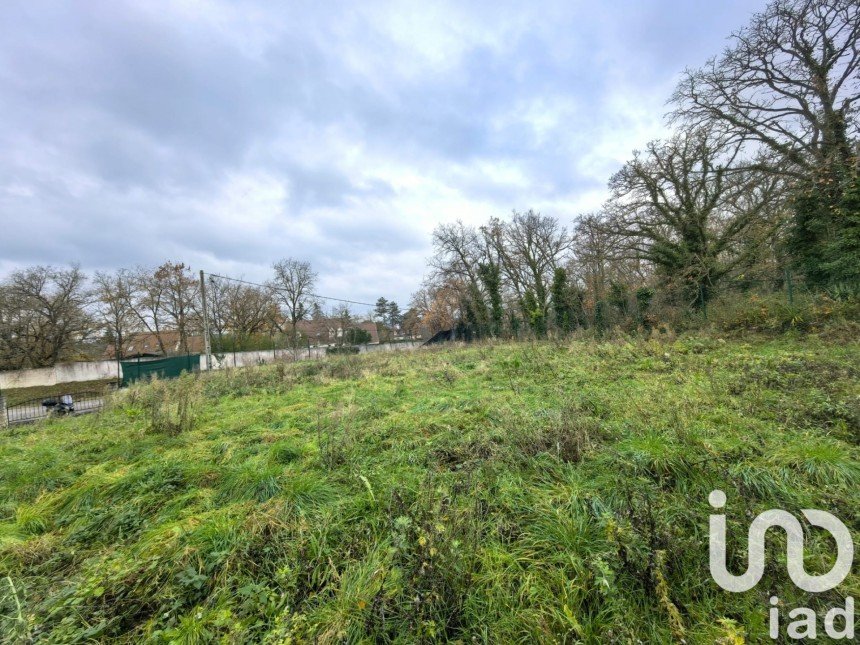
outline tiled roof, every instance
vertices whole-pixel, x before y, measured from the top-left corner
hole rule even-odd
[[[204,344],[202,336],[188,336],[186,340],[187,347],[182,349],[179,331],[170,330],[161,332],[157,335],[150,332],[142,332],[136,333],[124,339],[122,355],[127,358],[138,356],[159,356],[163,354],[200,353],[204,351]],[[116,358],[116,350],[114,345],[109,345],[105,351],[105,358],[110,359]],[[164,346],[164,352],[162,352],[159,336]]]

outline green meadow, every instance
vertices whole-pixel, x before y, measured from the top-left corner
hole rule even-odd
[[[701,336],[663,342],[634,340],[503,343],[342,357],[221,372],[131,388],[115,396],[104,413],[5,429],[0,437],[0,639],[10,642],[83,643],[331,643],[390,642],[735,643],[767,641],[768,600],[775,592],[787,608],[803,605],[822,611],[849,595],[860,596],[860,577],[854,572],[832,592],[810,595],[794,587],[786,574],[784,536],[774,531],[765,576],[754,590],[737,595],[720,590],[708,570],[708,493],[716,488],[726,491],[732,570],[745,569],[747,531],[751,517],[768,508],[829,510],[859,535],[860,343],[801,336],[742,341]],[[835,559],[833,541],[813,530],[806,540],[806,570],[824,573]]]

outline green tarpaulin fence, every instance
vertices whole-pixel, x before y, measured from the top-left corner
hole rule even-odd
[[[200,354],[188,354],[184,355],[157,359],[148,359],[121,361],[122,371],[122,385],[126,386],[136,381],[149,379],[155,376],[160,379],[171,378],[176,378],[184,371],[199,371],[200,361]]]

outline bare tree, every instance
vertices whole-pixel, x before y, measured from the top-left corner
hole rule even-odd
[[[206,286],[207,306],[211,333],[218,339],[217,347],[220,349],[224,347],[224,336],[230,329],[230,314],[233,283],[210,276]]]
[[[73,358],[79,345],[95,332],[95,324],[87,311],[88,299],[85,276],[76,265],[66,270],[43,266],[37,266],[14,272],[0,288],[0,364],[10,369],[51,366],[60,361]]]
[[[429,311],[432,298],[431,293],[431,286],[429,285],[427,279],[418,290],[411,294],[409,305],[416,312],[420,319]]]
[[[447,296],[457,295],[459,320],[467,325],[474,332],[480,334],[489,333],[490,316],[487,304],[487,293],[481,277],[482,267],[489,261],[488,249],[481,234],[474,228],[457,221],[453,224],[444,224],[437,227],[433,233],[434,255],[431,261],[436,282],[445,285]]]
[[[231,290],[228,302],[229,323],[234,332],[245,337],[264,332],[271,324],[274,319],[274,311],[276,307],[270,290],[266,288],[260,288],[255,286],[238,284]]]
[[[422,319],[418,311],[414,308],[410,307],[403,316],[403,325],[402,323],[403,332],[411,339],[417,338],[421,336]]]
[[[312,292],[318,276],[312,269],[309,262],[288,258],[276,262],[273,266],[275,275],[271,284],[271,288],[277,299],[284,306],[290,328],[292,347],[297,348],[297,323],[306,318],[313,298]]]
[[[447,279],[456,278],[465,283],[478,285],[478,266],[484,259],[484,255],[481,238],[476,230],[472,227],[464,225],[460,220],[453,224],[440,224],[433,232],[434,255],[431,260],[431,265],[439,275]]]
[[[555,269],[560,266],[570,246],[571,240],[565,228],[560,225],[557,219],[530,210],[524,213],[514,212],[510,223],[494,219],[482,229],[486,242],[500,260],[500,266],[503,274],[521,302],[533,299],[545,316],[549,305],[549,289]]]
[[[501,331],[504,301],[513,299],[531,321],[545,321],[549,303],[549,287],[555,270],[563,260],[571,242],[567,231],[553,218],[529,210],[525,213],[514,212],[510,222],[494,218],[477,230],[460,222],[438,226],[433,235],[434,253],[431,262],[434,272],[431,278],[431,287],[421,297],[428,301],[421,306],[412,305],[423,316],[433,310],[434,328],[450,318],[452,323],[462,322],[474,333],[481,335],[498,335]],[[451,302],[456,297],[456,306]]]
[[[822,166],[829,159],[845,164],[852,153],[850,141],[858,132],[856,113],[860,92],[860,7],[856,0],[775,0],[761,13],[755,15],[748,26],[733,34],[731,44],[721,56],[711,59],[702,69],[686,71],[672,99],[676,106],[673,117],[694,126],[711,125],[741,140],[752,140],[772,150],[791,163],[780,168],[801,177],[813,166]]]
[[[230,333],[242,340],[254,335],[272,330],[277,316],[277,307],[270,288],[211,278],[207,290],[212,330],[219,340],[219,347],[223,347],[225,334]]]
[[[333,306],[330,319],[335,325],[334,334],[334,341],[337,346],[341,346],[348,343],[349,338],[347,332],[353,325],[354,319],[347,303],[337,305]]]
[[[179,334],[179,352],[189,352],[188,338],[199,319],[199,282],[192,273],[190,268],[183,263],[167,261],[155,270],[153,277],[156,283],[163,285],[163,310],[167,321]]]
[[[156,337],[162,355],[167,353],[161,333],[166,327],[167,322],[166,313],[166,284],[161,280],[157,280],[154,275],[155,270],[138,267],[131,273],[132,287],[134,295],[132,303],[135,314],[143,327]]]
[[[134,308],[135,293],[133,276],[127,269],[119,269],[113,273],[101,272],[96,272],[93,279],[93,294],[95,301],[95,310],[102,325],[115,348],[115,355],[118,360],[124,358],[124,348],[128,335],[138,329],[140,322]]]
[[[432,335],[439,331],[453,329],[460,314],[459,308],[461,300],[459,287],[448,283],[432,280],[426,282],[421,288],[412,295],[410,305],[421,325],[425,326]]]
[[[733,269],[749,259],[750,244],[740,245],[753,225],[768,220],[776,222],[779,212],[778,190],[781,181],[776,175],[732,167],[740,146],[735,142],[712,138],[703,130],[677,135],[669,141],[651,143],[610,180],[612,198],[608,204],[604,230],[617,237],[622,248],[632,257],[646,260],[662,270],[664,277],[681,280],[687,297],[700,304],[706,301],[714,284]]]
[[[618,241],[603,225],[600,215],[592,213],[582,216],[577,222],[573,237],[573,257],[570,262],[570,275],[582,283],[595,302],[603,299],[617,261]]]

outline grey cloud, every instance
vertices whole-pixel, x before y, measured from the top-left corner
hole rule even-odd
[[[80,4],[9,0],[0,7],[0,147],[0,267],[79,261],[86,269],[153,264],[170,256],[207,268],[264,278],[272,261],[287,254],[308,258],[340,296],[382,294],[403,301],[419,282],[433,224],[467,211],[505,213],[537,203],[558,203],[600,190],[622,151],[643,146],[643,116],[661,112],[667,89],[684,66],[699,64],[764,1],[712,3],[658,0],[604,4],[552,2],[539,6],[506,1],[457,4],[430,14],[423,5],[270,3],[253,2],[158,6],[113,0]],[[386,19],[401,16],[422,43],[403,38]],[[269,202],[256,203],[261,185],[273,191]]]

